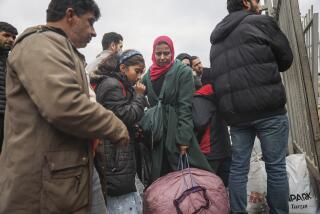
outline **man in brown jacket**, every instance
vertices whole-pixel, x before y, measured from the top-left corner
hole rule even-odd
[[[90,213],[91,196],[92,160],[92,145],[89,143],[91,139],[99,137],[108,138],[112,141],[125,146],[129,141],[128,133],[124,124],[112,113],[97,103],[90,102],[88,95],[88,86],[85,74],[84,63],[84,58],[76,49],[85,47],[92,37],[96,36],[93,24],[100,16],[100,11],[94,0],[51,0],[47,13],[47,24],[43,26],[32,27],[24,31],[18,38],[8,60],[5,123],[5,129],[3,150],[0,159],[0,213],[12,213],[16,214],[25,213]]]

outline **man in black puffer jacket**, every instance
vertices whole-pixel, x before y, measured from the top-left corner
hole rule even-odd
[[[230,202],[232,213],[246,213],[247,197],[246,184],[251,152],[256,135],[260,140],[268,176],[267,200],[271,213],[288,213],[288,186],[285,159],[288,141],[288,120],[285,107],[286,101],[285,90],[281,80],[280,72],[286,71],[291,65],[293,58],[289,42],[272,18],[260,14],[261,5],[258,0],[227,0],[227,6],[229,13],[216,27],[212,33],[210,59],[212,71],[211,81],[216,93],[219,110],[230,127],[232,142],[232,161],[229,180],[230,196]]]
[[[1,154],[3,138],[4,120],[4,116],[6,103],[5,92],[5,88],[6,68],[6,59],[7,61],[8,54],[12,47],[15,40],[15,38],[18,33],[15,27],[5,22],[0,22],[0,152]]]

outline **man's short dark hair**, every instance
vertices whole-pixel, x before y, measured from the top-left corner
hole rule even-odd
[[[65,13],[68,8],[72,8],[75,12],[76,15],[79,16],[83,15],[88,12],[92,12],[97,20],[100,18],[101,14],[100,15],[100,10],[98,6],[94,0],[51,0],[47,10],[47,22],[53,22],[61,20],[66,14]]]
[[[231,13],[237,11],[242,10],[244,9],[243,0],[227,0],[227,9],[229,13]]]
[[[114,42],[116,44],[121,43],[119,42],[124,40],[123,39],[122,35],[119,34],[115,32],[108,32],[110,33],[105,33],[102,40],[102,46],[103,50],[105,50],[109,48],[112,42]]]
[[[18,33],[17,29],[13,26],[10,24],[6,22],[0,22],[0,32],[4,31],[5,32],[15,35],[19,34]]]
[[[191,56],[189,54],[185,53],[179,53],[181,54],[177,55],[176,59],[180,60],[181,61],[185,60],[183,59],[189,59],[187,60],[191,61]]]

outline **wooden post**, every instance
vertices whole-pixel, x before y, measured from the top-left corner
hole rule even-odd
[[[320,132],[319,119],[317,111],[317,107],[313,88],[313,84],[311,75],[310,68],[308,61],[308,57],[304,41],[303,34],[302,25],[300,16],[295,15],[300,13],[299,10],[299,5],[298,0],[286,0],[289,4],[291,9],[291,13],[295,35],[297,41],[298,47],[298,51],[300,56],[298,60],[301,65],[303,76],[303,80],[305,88],[306,97],[308,109],[307,112],[308,117],[308,121],[300,121],[308,123],[310,121],[311,125],[310,130],[312,134],[313,138],[313,142],[310,142],[314,148],[316,158],[316,162],[314,167],[318,168],[316,174],[313,175],[320,181],[319,160],[320,162]]]
[[[319,37],[319,32],[318,27],[319,17],[318,13],[316,13],[313,15],[312,22],[312,56],[312,63],[313,79],[315,95],[317,105],[319,104],[318,101],[318,95],[319,97],[318,88],[319,88],[318,79],[318,61],[319,53],[318,49]]]
[[[267,12],[266,12],[268,16],[273,16],[274,12],[272,4],[272,0],[265,0],[265,7],[269,8],[268,9]]]

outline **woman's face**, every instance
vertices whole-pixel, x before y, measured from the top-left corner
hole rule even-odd
[[[141,77],[145,70],[145,65],[141,64],[129,66],[122,64],[121,66],[120,64],[120,69],[123,74],[126,75],[127,78],[130,83],[134,84],[138,81],[141,80]]]
[[[156,46],[155,49],[154,54],[155,52],[155,57],[157,65],[158,65],[161,67],[171,63],[171,58],[172,54],[170,49],[168,45],[166,44],[160,44]]]

